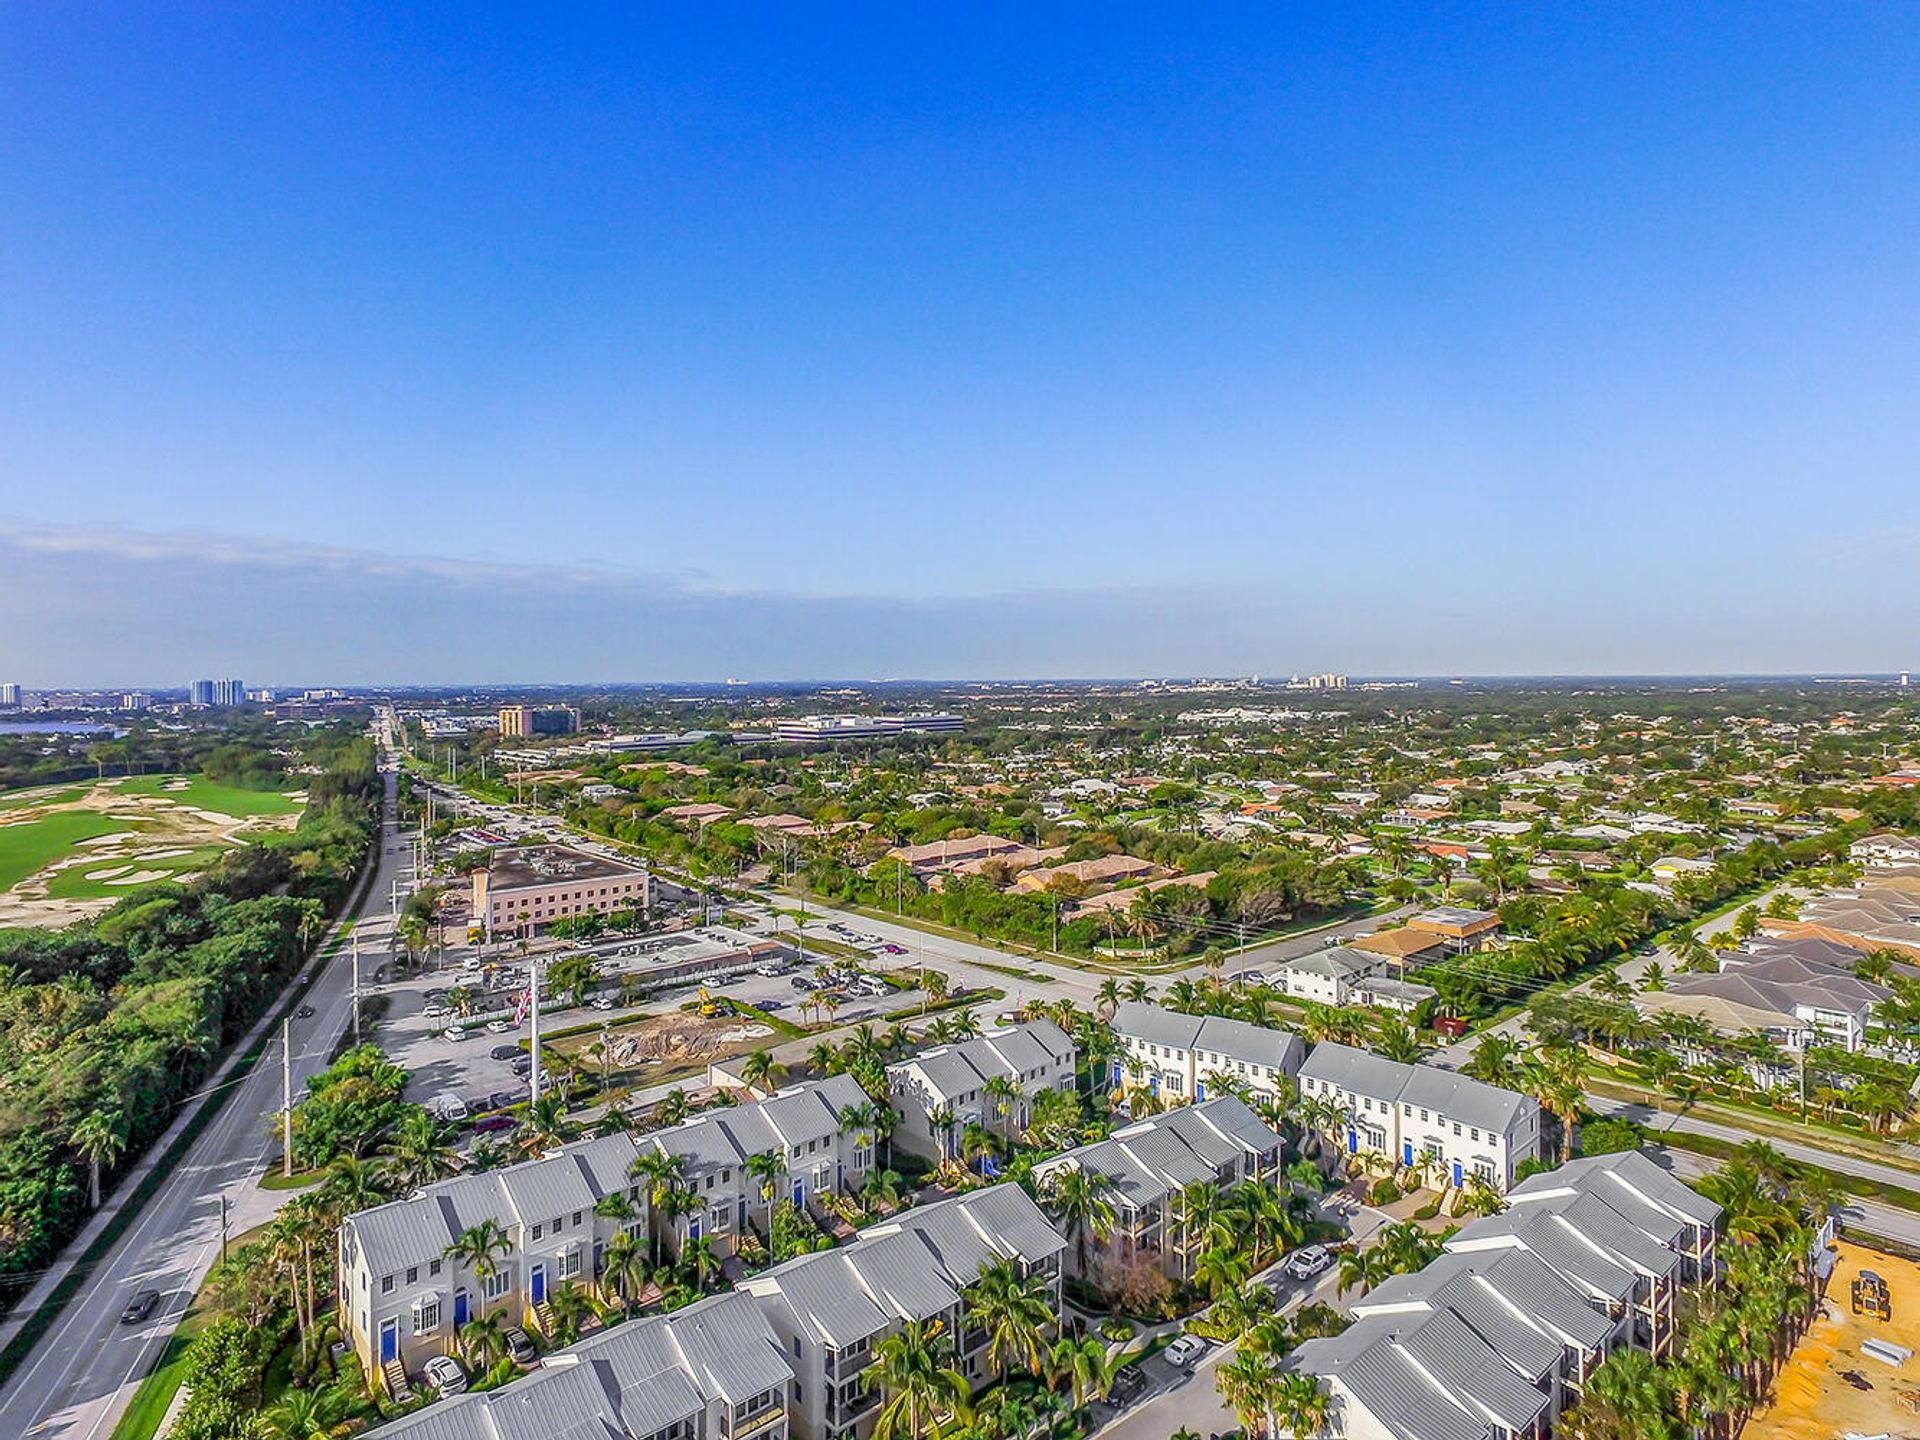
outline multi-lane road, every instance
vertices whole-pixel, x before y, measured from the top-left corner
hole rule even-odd
[[[287,1193],[262,1190],[257,1182],[278,1145],[268,1129],[282,1102],[282,1055],[277,1036],[268,1053],[237,1083],[220,1111],[147,1201],[131,1225],[0,1392],[0,1436],[55,1440],[107,1440],[139,1384],[159,1357],[194,1292],[220,1254],[223,1197],[232,1234],[268,1221]],[[314,1014],[291,1022],[293,1085],[300,1095],[306,1077],[320,1070],[351,1019],[351,958],[346,948],[323,966],[306,999]],[[390,895],[394,881],[407,879],[407,849],[395,832],[394,779],[389,774],[378,866],[357,919],[358,944],[385,949],[390,923]],[[128,1296],[148,1288],[161,1291],[164,1299],[146,1323],[121,1325],[118,1316]]]

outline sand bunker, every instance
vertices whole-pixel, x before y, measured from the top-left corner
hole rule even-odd
[[[117,886],[126,886],[146,884],[169,878],[171,872],[163,870],[143,870],[118,878],[109,880],[104,883]]]
[[[86,871],[86,879],[98,881],[112,880],[127,873],[131,868],[128,864],[105,869]]]

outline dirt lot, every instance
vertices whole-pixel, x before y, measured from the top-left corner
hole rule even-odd
[[[170,777],[141,777],[131,782],[115,779],[12,795],[0,813],[0,920],[0,928],[38,926],[59,927],[107,909],[133,887],[159,879],[182,878],[203,867],[222,850],[269,831],[290,829],[297,823],[302,797],[227,790],[201,781]],[[239,815],[211,808],[229,798]]]
[[[1920,1266],[1840,1240],[1838,1262],[1826,1296],[1822,1317],[1817,1318],[1777,1379],[1773,1406],[1757,1414],[1745,1430],[1745,1440],[1836,1440],[1849,1433],[1870,1436],[1920,1437],[1920,1354],[1898,1369],[1861,1354],[1860,1343],[1875,1337],[1920,1351]],[[1889,1322],[1850,1313],[1851,1282],[1863,1267],[1888,1281],[1892,1312]],[[1856,1389],[1840,1377],[1851,1370],[1873,1385],[1871,1390]]]
[[[646,1061],[655,1061],[670,1070],[770,1047],[777,1039],[771,1027],[757,1021],[735,1017],[705,1018],[676,1010],[667,1014],[638,1017],[611,1026],[611,1060],[615,1070],[628,1070]],[[597,1062],[599,1035],[591,1033],[567,1037],[551,1042],[553,1049],[569,1054],[586,1054]]]

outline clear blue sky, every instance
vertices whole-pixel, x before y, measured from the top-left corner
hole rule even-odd
[[[1722,670],[1920,666],[1911,623],[1920,580],[1920,10],[1906,5],[830,8],[232,5],[6,6],[0,19],[0,564],[36,583],[0,587],[0,670],[31,683],[212,673],[399,679],[1270,671]],[[312,635],[311,604],[366,629],[349,645]],[[613,634],[570,634],[563,601],[616,620]],[[379,623],[386,610],[443,617],[433,633]]]

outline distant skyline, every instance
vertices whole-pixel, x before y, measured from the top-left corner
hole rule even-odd
[[[1920,10],[1891,6],[1213,8],[1205,11],[410,7],[208,8],[132,4],[0,10],[0,360],[0,680],[163,685],[214,672],[352,683],[1246,674],[1825,673],[1920,666]]]

